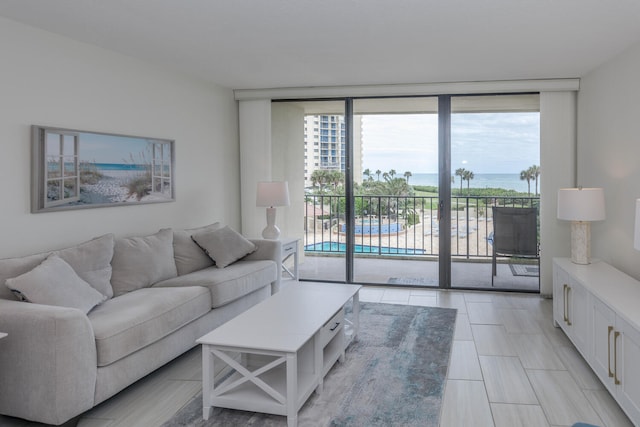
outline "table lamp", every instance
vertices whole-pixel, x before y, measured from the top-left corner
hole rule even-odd
[[[590,246],[590,223],[593,221],[605,220],[605,211],[604,192],[602,188],[580,188],[567,188],[559,189],[558,193],[557,214],[558,219],[571,221],[571,262],[578,264],[589,264],[591,255]]]
[[[281,206],[289,206],[290,202],[289,197],[288,182],[284,181],[276,182],[258,182],[256,204],[257,207],[266,207],[266,215],[267,225],[262,232],[263,238],[273,240],[278,239],[280,232],[279,228],[275,225],[276,215],[276,207]]]

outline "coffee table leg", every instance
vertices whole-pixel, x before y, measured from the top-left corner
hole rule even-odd
[[[316,374],[318,378],[318,383],[315,390],[316,394],[321,394],[323,390],[323,366],[324,362],[323,357],[323,347],[321,341],[320,333],[319,332],[314,335],[314,369]]]
[[[358,291],[354,294],[353,299],[353,330],[354,328],[353,335],[353,340],[357,339],[357,335],[359,331],[359,314],[360,310],[359,299],[359,291]]]
[[[202,345],[203,377],[203,419],[207,421],[212,414],[213,409],[211,406],[211,394],[213,390],[214,382],[214,372],[213,362],[214,362],[209,345]]]
[[[286,377],[287,389],[286,394],[287,416],[287,421],[288,427],[297,427],[297,398],[298,392],[297,381],[298,383],[297,374],[297,353],[287,353],[286,370]]]

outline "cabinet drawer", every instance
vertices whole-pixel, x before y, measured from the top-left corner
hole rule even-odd
[[[324,346],[331,341],[331,340],[338,332],[342,331],[344,322],[344,309],[340,309],[321,329],[320,334],[321,345]]]

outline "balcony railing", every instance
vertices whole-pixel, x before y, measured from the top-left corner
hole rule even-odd
[[[354,252],[359,256],[383,256],[426,257],[438,255],[439,238],[451,238],[451,255],[460,258],[491,257],[491,237],[493,230],[491,206],[528,207],[539,207],[539,197],[499,197],[451,196],[451,229],[443,230],[438,219],[438,197],[410,196],[356,196],[354,201],[356,217],[354,226],[355,244]],[[316,195],[307,197],[305,223],[304,245],[306,254],[337,254],[346,252],[347,225],[345,219],[346,196]]]

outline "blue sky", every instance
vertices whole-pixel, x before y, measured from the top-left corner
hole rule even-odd
[[[452,119],[452,171],[463,167],[476,173],[518,173],[534,164],[539,166],[539,113],[476,113],[474,114],[453,114]],[[385,171],[394,169],[400,174],[409,171],[413,173],[436,173],[438,164],[437,151],[438,121],[436,114],[411,115],[363,115],[363,168]]]
[[[80,133],[80,160],[84,161],[101,163],[128,164],[139,164],[151,162],[151,154],[147,147],[150,139],[89,133]]]

